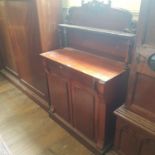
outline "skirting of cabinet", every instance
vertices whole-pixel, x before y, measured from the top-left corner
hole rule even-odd
[[[49,114],[51,119],[53,119],[55,121],[62,127],[66,130],[74,137],[80,142],[84,145],[96,155],[103,155],[108,151],[109,151],[112,146],[112,144],[107,144],[109,145],[105,146],[103,150],[98,150],[95,143],[94,143],[87,138],[77,130],[71,126],[71,125],[56,114],[50,113]],[[117,155],[116,153],[115,155]]]
[[[12,74],[16,77],[18,78],[19,77],[18,73],[11,69],[6,66],[5,67],[3,66],[2,70],[4,67],[5,70]]]
[[[6,69],[4,69],[0,71],[0,73],[4,76],[11,82],[20,89],[27,95],[32,99],[40,106],[45,110],[48,111],[48,102],[44,100],[41,96],[38,95],[38,91],[37,93],[35,89],[34,91],[32,87],[31,89],[30,86],[26,83],[18,79],[18,76],[17,76],[13,74],[9,71]]]

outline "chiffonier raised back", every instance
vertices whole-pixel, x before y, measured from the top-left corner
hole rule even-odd
[[[93,2],[91,3],[87,3],[80,7],[74,7],[70,9],[65,19],[63,24],[59,24],[60,48],[53,51],[50,51],[42,54],[44,61],[45,70],[48,78],[49,92],[51,100],[50,103],[50,116],[65,127],[67,129],[76,137],[93,151],[102,154],[111,146],[113,140],[115,121],[113,114],[113,111],[124,102],[126,95],[126,90],[128,75],[128,65],[130,62],[130,56],[132,52],[133,43],[135,34],[128,33],[131,29],[132,21],[131,23],[132,16],[128,11],[114,9],[109,6],[99,2]]]

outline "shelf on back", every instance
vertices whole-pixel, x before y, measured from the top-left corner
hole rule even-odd
[[[103,34],[105,35],[112,36],[123,37],[125,39],[130,39],[128,40],[135,38],[135,34],[131,33],[129,33],[121,31],[117,31],[104,29],[96,28],[89,27],[76,25],[68,24],[59,24],[59,27],[69,29],[84,31],[95,33]]]

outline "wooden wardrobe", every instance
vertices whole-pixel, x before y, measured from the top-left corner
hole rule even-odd
[[[154,19],[155,13],[155,0],[142,0],[141,5],[140,16],[139,23],[137,29],[137,37],[135,51],[132,57],[132,62],[130,75],[128,88],[129,88],[128,92],[128,96],[125,104],[114,112],[117,116],[117,124],[116,129],[115,144],[114,148],[119,155],[155,155],[155,17]]]
[[[2,0],[0,3],[0,16],[1,26],[0,24],[1,39],[3,46],[1,49],[1,54],[3,58],[3,67],[2,74],[9,78],[11,80],[29,95],[39,103],[45,108],[48,109],[48,94],[47,83],[45,75],[43,70],[41,58],[40,58],[39,54],[45,51],[54,49],[58,47],[57,40],[57,25],[60,19],[60,14],[61,2],[58,0],[13,0]]]

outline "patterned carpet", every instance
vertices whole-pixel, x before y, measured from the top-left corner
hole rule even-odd
[[[0,155],[12,155],[6,145],[1,137],[0,138]]]

